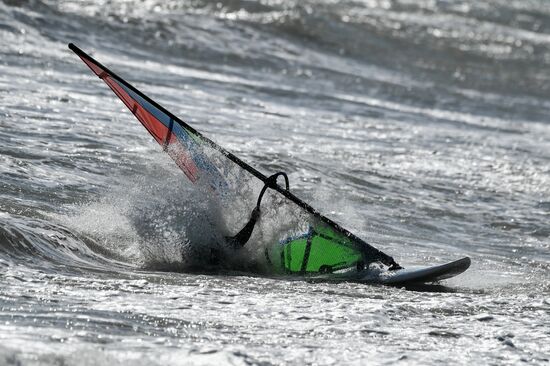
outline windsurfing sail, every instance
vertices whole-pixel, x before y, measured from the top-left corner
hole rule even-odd
[[[373,262],[380,262],[392,268],[401,268],[392,257],[375,248],[330,219],[322,215],[316,210],[293,194],[287,187],[281,187],[270,177],[266,176],[211,140],[177,117],[77,47],[72,42],[69,46],[95,74],[107,84],[170,156],[191,182],[205,187],[221,196],[240,197],[223,206],[224,216],[229,226],[235,226],[235,232],[248,217],[236,217],[235,212],[250,212],[250,207],[241,208],[242,205],[249,206],[259,190],[262,197],[267,187],[273,192],[268,199],[275,208],[270,217],[275,229],[263,225],[257,226],[255,221],[250,225],[255,235],[274,244],[265,250],[266,260],[276,268],[286,273],[297,273],[306,274],[331,272],[347,268],[360,267]],[[244,186],[238,183],[243,179],[244,175],[255,180],[255,184]],[[261,197],[256,205],[259,210]]]

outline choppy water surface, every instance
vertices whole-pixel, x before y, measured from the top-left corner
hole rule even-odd
[[[438,1],[192,1],[2,1],[0,8],[0,364],[261,364],[519,364],[548,364],[550,357],[550,100],[550,5],[544,0]],[[450,291],[422,292],[352,283],[318,283],[245,274],[199,274],[187,271],[186,246],[207,242],[213,233],[196,229],[209,210],[201,206],[185,178],[109,90],[65,46],[72,40],[210,137],[267,174],[282,169],[290,174],[292,191],[406,265],[439,263],[467,255],[474,261],[468,273],[444,283]]]

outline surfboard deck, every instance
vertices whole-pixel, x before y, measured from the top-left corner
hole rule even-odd
[[[469,257],[465,257],[458,260],[439,265],[431,266],[407,268],[393,271],[386,271],[380,274],[375,281],[382,284],[389,285],[423,284],[436,282],[454,277],[464,272],[470,267],[471,261]]]

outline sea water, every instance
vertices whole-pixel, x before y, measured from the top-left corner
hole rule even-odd
[[[0,365],[94,365],[98,364],[175,365],[231,364],[236,365],[493,364],[549,364],[550,351],[550,5],[544,0],[437,1],[379,0],[260,1],[62,0],[1,0],[0,5]],[[322,282],[238,272],[196,273],[188,249],[208,245],[218,233],[203,224],[213,210],[199,200],[190,183],[114,95],[66,46],[72,41],[206,135],[267,175],[282,170],[289,174],[292,192],[406,266],[441,263],[470,255],[473,267],[462,275],[422,291],[345,282]]]

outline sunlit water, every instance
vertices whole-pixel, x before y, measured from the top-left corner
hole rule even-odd
[[[2,1],[0,8],[0,364],[50,365],[140,364],[420,364],[548,364],[550,357],[550,89],[550,7],[546,1],[231,1],[226,3],[202,0],[181,4],[177,1]],[[189,271],[188,249],[212,241],[217,234],[202,224],[209,211],[177,168],[118,100],[65,46],[72,41],[129,80],[193,126],[266,174],[281,170],[289,173],[293,192],[406,266],[446,262],[467,255],[474,260],[470,271],[426,292],[343,282],[315,282],[242,273],[203,274]]]

